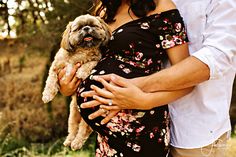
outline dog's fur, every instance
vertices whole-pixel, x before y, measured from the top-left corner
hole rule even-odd
[[[68,23],[66,30],[64,31],[61,43],[61,47],[57,53],[51,66],[49,70],[49,75],[46,81],[42,99],[44,103],[47,103],[53,99],[59,90],[57,71],[54,69],[59,69],[66,66],[66,73],[64,77],[70,74],[73,65],[79,62],[81,66],[76,73],[76,75],[78,78],[83,80],[87,78],[93,69],[101,58],[101,55],[99,47],[103,45],[107,44],[110,38],[110,32],[108,27],[106,23],[99,17],[92,16],[88,14],[77,17],[73,22]],[[72,94],[72,100],[70,104],[70,114],[68,120],[68,131],[69,133],[64,143],[65,146],[70,146],[74,150],[80,149],[92,131],[92,130],[87,124],[81,117],[77,104],[76,93]]]

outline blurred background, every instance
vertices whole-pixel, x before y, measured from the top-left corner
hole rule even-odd
[[[62,34],[68,22],[74,19],[76,16],[87,13],[92,6],[92,0],[0,0],[0,156],[3,157],[45,157],[50,156],[61,157],[65,156],[82,157],[94,157],[94,152],[95,136],[93,133],[82,149],[78,151],[72,151],[68,148],[65,148],[62,144],[67,134],[68,103],[69,99],[59,94],[50,104],[44,104],[41,100],[41,94],[50,64],[55,54],[59,48]],[[228,157],[233,157],[236,153],[236,144],[235,131],[234,127],[236,123],[236,87],[234,89],[230,113],[233,130],[231,139],[229,142],[228,153]]]

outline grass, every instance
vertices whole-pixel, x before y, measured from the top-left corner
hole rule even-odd
[[[235,157],[236,155],[236,136],[232,137],[228,142],[227,155],[226,157]]]

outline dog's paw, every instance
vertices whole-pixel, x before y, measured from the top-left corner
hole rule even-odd
[[[85,142],[84,140],[80,140],[76,139],[74,140],[73,140],[71,144],[71,148],[73,151],[81,149]]]
[[[46,95],[43,95],[42,100],[44,103],[47,103],[51,101],[51,100],[50,96]]]
[[[73,136],[74,137],[70,136],[67,136],[67,137],[63,144],[64,146],[69,147],[71,146],[71,144],[75,137]]]

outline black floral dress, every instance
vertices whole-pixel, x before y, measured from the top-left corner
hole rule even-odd
[[[114,31],[107,48],[104,48],[103,53],[103,57],[93,71],[90,77],[83,81],[78,95],[82,92],[90,90],[91,83],[101,87],[103,86],[101,84],[91,79],[92,75],[97,75],[113,73],[126,78],[131,78],[149,75],[156,72],[160,71],[168,60],[166,49],[186,43],[188,41],[182,18],[176,8],[168,11],[141,18],[127,23],[121,26]],[[93,120],[88,120],[88,115],[99,109],[97,107],[86,109],[81,109],[81,114],[85,120],[98,134],[97,138],[96,157],[166,157],[168,153],[169,135],[169,121],[168,106],[166,105],[161,107],[157,107],[150,110],[122,110],[105,125],[100,124],[102,117],[99,117]],[[78,104],[91,100],[91,98],[83,98],[78,96]]]

